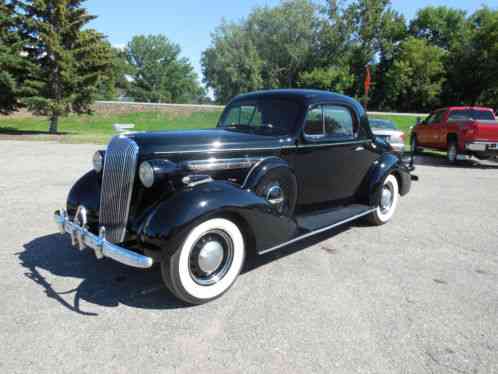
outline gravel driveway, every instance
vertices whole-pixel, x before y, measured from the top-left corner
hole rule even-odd
[[[178,302],[164,289],[158,269],[144,271],[128,268],[109,260],[97,261],[89,250],[81,253],[70,246],[69,238],[57,235],[52,219],[52,211],[62,206],[71,183],[91,166],[91,157],[97,146],[31,142],[1,141],[0,176],[0,291],[0,373],[123,373],[286,372],[309,373],[498,373],[498,164],[451,167],[441,158],[420,157],[416,173],[420,178],[408,196],[402,199],[393,221],[383,227],[369,227],[356,224],[266,256],[249,258],[247,268],[235,286],[222,298],[203,306],[186,307]]]

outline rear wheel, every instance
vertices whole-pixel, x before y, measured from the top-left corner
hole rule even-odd
[[[456,163],[457,159],[458,150],[457,145],[457,141],[454,139],[450,139],[448,142],[447,156],[447,160],[451,163]]]
[[[241,231],[235,223],[223,218],[214,218],[200,224],[192,229],[179,249],[171,256],[165,258],[161,264],[162,277],[169,290],[178,298],[190,304],[201,304],[212,300],[224,294],[235,282],[242,268],[245,257],[245,243]]]
[[[397,206],[399,198],[399,187],[397,179],[393,174],[390,174],[384,181],[381,192],[380,199],[377,209],[368,216],[368,220],[371,224],[376,225],[382,225],[388,222],[393,216]]]

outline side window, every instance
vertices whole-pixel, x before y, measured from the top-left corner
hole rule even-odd
[[[232,125],[247,125],[258,126],[262,124],[262,116],[261,112],[257,106],[253,105],[243,105],[241,106],[233,107],[228,114],[225,120],[225,124]]]
[[[323,119],[322,108],[321,106],[317,106],[308,111],[305,122],[304,131],[305,135],[314,138],[321,138],[325,136],[324,131]]]
[[[327,105],[323,105],[323,113],[325,128],[326,137],[329,139],[338,140],[346,140],[354,138],[354,127],[353,118],[351,112],[347,108],[339,106]]]
[[[444,112],[442,111],[438,112],[437,112],[430,116],[428,120],[427,121],[428,124],[436,124],[441,122],[442,118]]]
[[[464,121],[469,119],[467,111],[461,110],[457,110],[455,111],[451,111],[448,118],[448,122],[457,121]]]

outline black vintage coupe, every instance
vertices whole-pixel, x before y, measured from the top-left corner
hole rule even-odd
[[[272,90],[241,95],[232,100],[223,113],[216,129],[198,131],[130,133],[114,137],[105,151],[98,151],[93,158],[94,168],[75,183],[68,196],[66,209],[55,212],[55,220],[61,232],[70,234],[74,245],[81,249],[92,248],[98,258],[108,257],[130,266],[147,268],[159,261],[165,284],[177,297],[191,304],[203,303],[218,297],[228,290],[238,277],[248,253],[264,254],[337,226],[363,217],[375,225],[385,224],[393,217],[400,195],[408,194],[411,184],[409,169],[387,143],[373,137],[365,111],[360,104],[349,97],[327,92],[307,90]]]

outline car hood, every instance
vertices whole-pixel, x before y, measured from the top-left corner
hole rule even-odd
[[[139,147],[141,156],[143,157],[161,155],[190,154],[200,153],[201,154],[234,151],[277,149],[287,145],[292,144],[292,139],[288,136],[269,136],[237,131],[230,131],[216,128],[205,130],[171,131],[157,132],[142,132],[127,134],[127,136],[136,142]]]

